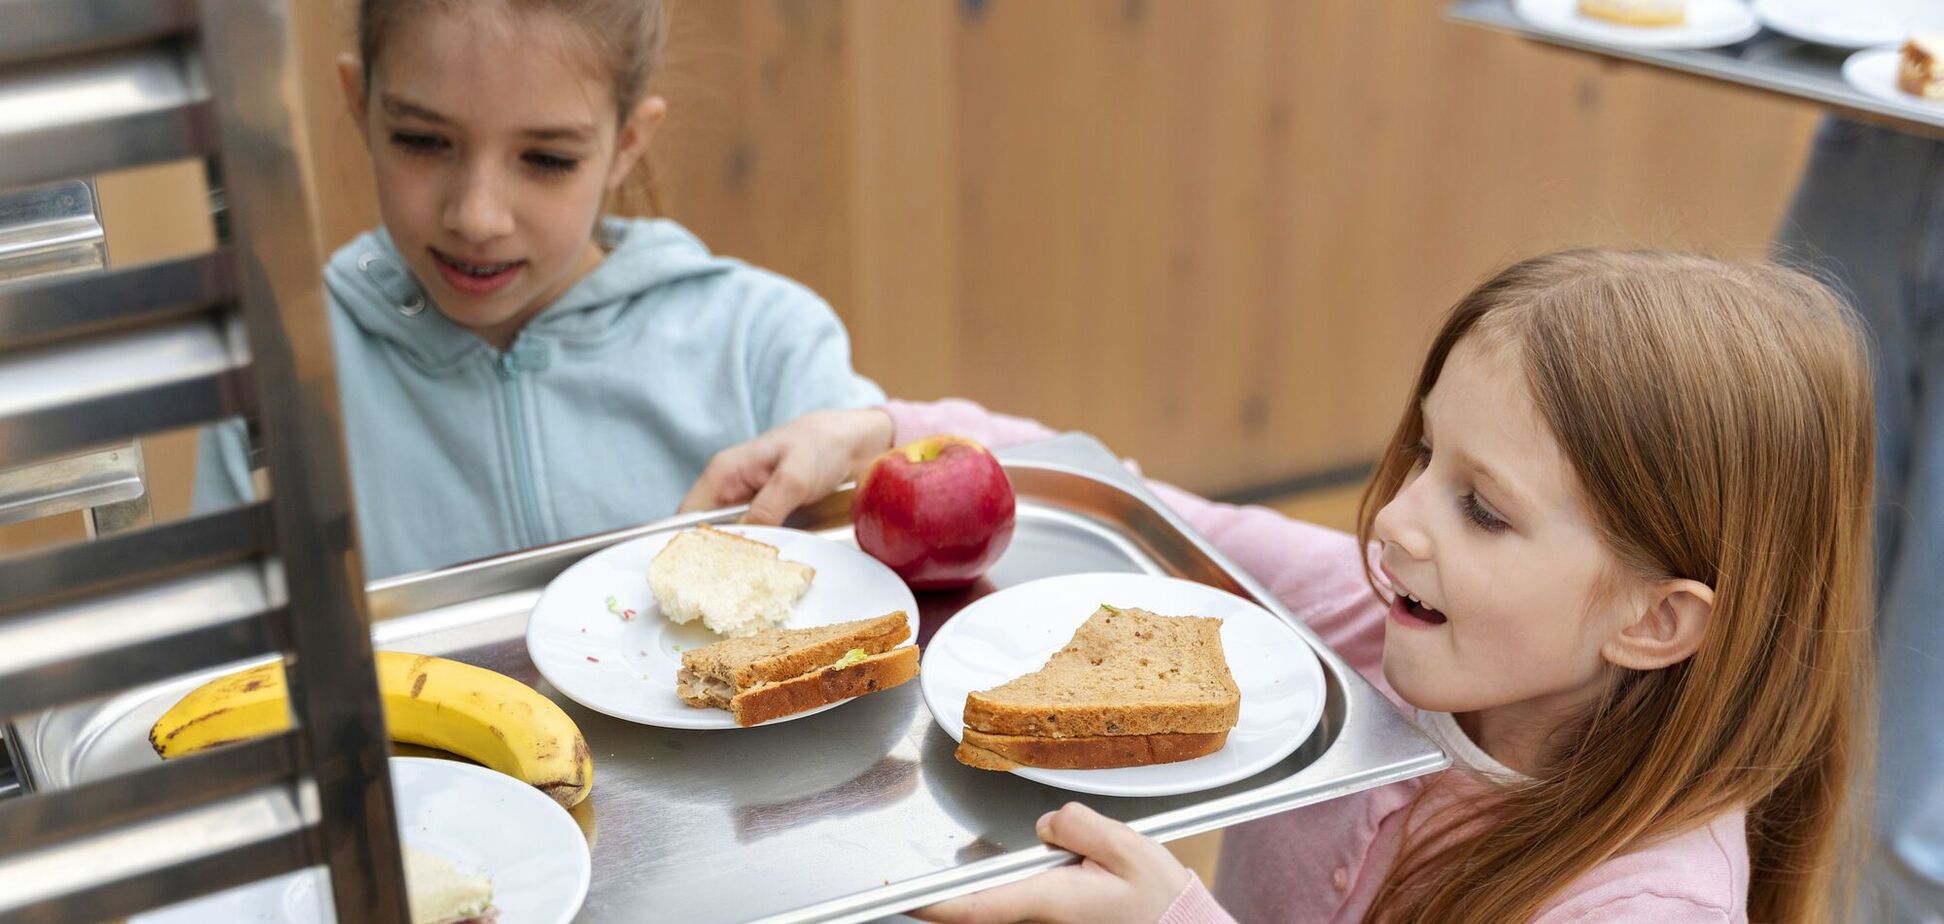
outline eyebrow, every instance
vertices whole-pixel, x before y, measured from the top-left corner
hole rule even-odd
[[[1489,482],[1503,494],[1508,496],[1510,505],[1520,512],[1534,509],[1530,497],[1508,478],[1500,475],[1492,468],[1480,460],[1460,449],[1452,448],[1452,452],[1462,464],[1478,478]],[[1430,431],[1429,420],[1422,401],[1419,405],[1421,431],[1428,435]]]
[[[453,121],[433,109],[387,93],[381,95],[381,107],[387,115],[398,118],[410,118],[438,125],[450,125]],[[563,140],[582,141],[594,136],[593,126],[583,123],[533,127],[520,130],[522,135],[536,140],[547,141]]]

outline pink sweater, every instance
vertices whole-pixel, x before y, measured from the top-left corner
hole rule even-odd
[[[1459,798],[1483,785],[1463,772],[1446,771],[1227,828],[1213,892],[1194,876],[1161,919],[1161,924],[1200,924],[1204,922],[1357,922],[1368,909],[1405,836],[1405,808],[1428,786],[1425,809]],[[1395,701],[1381,671],[1385,610],[1364,582],[1355,538],[1263,509],[1217,504],[1160,483],[1150,483],[1163,500],[1224,554],[1259,581],[1353,668]],[[1749,868],[1743,811],[1734,809],[1702,827],[1604,862],[1546,902],[1535,922],[1745,922]],[[1050,437],[1054,432],[1035,422],[991,413],[970,401],[948,400],[930,404],[892,403],[885,406],[895,420],[897,444],[940,433],[956,433],[999,447]]]

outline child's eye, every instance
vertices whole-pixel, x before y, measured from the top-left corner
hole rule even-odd
[[[1486,508],[1475,493],[1468,491],[1460,497],[1460,506],[1466,517],[1475,525],[1489,532],[1500,532],[1510,525]]]
[[[523,157],[528,163],[546,173],[565,174],[574,170],[580,164],[578,159],[560,156],[543,152],[529,152]]]
[[[394,132],[390,138],[395,145],[409,153],[418,154],[434,154],[443,151],[448,143],[442,138],[432,135],[404,132]]]

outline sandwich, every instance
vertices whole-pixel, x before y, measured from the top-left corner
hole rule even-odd
[[[492,906],[492,885],[489,876],[462,874],[444,858],[402,844],[411,924],[487,924],[497,919],[497,911]]]
[[[728,709],[738,725],[747,727],[842,700],[895,687],[915,677],[919,671],[918,647],[903,644],[911,635],[907,615],[900,610],[880,617],[800,629],[768,629],[746,638],[728,639],[685,652],[677,676],[677,693],[690,707]]]
[[[651,562],[647,580],[665,618],[683,624],[700,620],[708,630],[733,639],[785,624],[795,603],[806,593],[816,572],[811,566],[781,559],[777,547],[705,525],[678,533]]]
[[[1020,766],[1056,769],[1094,769],[1159,764],[1193,759],[1220,751],[1239,716],[1240,695],[1222,651],[1219,619],[1188,616],[1163,616],[1139,609],[1102,605],[1041,669],[991,689],[971,693],[964,708],[964,734],[955,756],[960,762],[983,769],[1010,770]]]
[[[1583,16],[1624,26],[1651,27],[1677,26],[1686,22],[1685,0],[1578,0],[1578,10]]]
[[[1902,46],[1898,74],[1898,87],[1905,92],[1929,100],[1944,100],[1944,33],[1914,35]]]

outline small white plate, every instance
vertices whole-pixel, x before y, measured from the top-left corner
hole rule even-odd
[[[1898,0],[1755,0],[1753,10],[1765,25],[1781,33],[1811,43],[1840,48],[1857,49],[1901,42],[1917,29],[1917,3]]]
[[[484,873],[492,878],[493,902],[501,921],[528,924],[568,924],[583,905],[590,884],[591,862],[588,843],[574,819],[550,798],[525,782],[476,765],[444,759],[393,757],[390,766],[401,839],[409,845],[444,858],[465,874]],[[326,871],[309,869],[242,886],[131,918],[131,924],[208,924],[215,921],[260,924],[322,924],[335,920]]]
[[[1149,766],[1088,770],[1015,769],[1016,775],[1063,789],[1108,796],[1163,796],[1199,791],[1243,779],[1278,763],[1310,736],[1321,716],[1326,691],[1322,665],[1296,630],[1255,603],[1213,587],[1181,579],[1133,573],[1088,573],[1044,578],[998,591],[961,610],[939,629],[926,649],[919,678],[924,697],[937,722],[955,741],[963,738],[967,696],[1039,669],[1103,603],[1143,608],[1162,615],[1189,615],[1220,618],[1223,651],[1241,695],[1239,720],[1221,751],[1192,760]]]
[[[695,729],[739,728],[728,710],[690,707],[675,694],[682,653],[722,639],[697,622],[678,626],[662,616],[647,582],[648,564],[677,533],[672,530],[621,543],[593,554],[565,570],[549,584],[530,615],[526,642],[530,657],[546,680],[568,697],[589,708],[622,719],[661,727]],[[719,528],[778,547],[780,558],[810,565],[816,572],[808,591],[795,606],[786,628],[805,628],[905,611],[915,640],[919,618],[916,600],[907,586],[887,566],[858,549],[794,529],[736,525]],[[841,702],[779,718],[768,724],[796,719],[838,706]],[[627,621],[608,609],[610,596],[619,609],[636,611]]]
[[[1514,12],[1535,27],[1581,41],[1640,48],[1709,48],[1743,42],[1760,31],[1760,23],[1753,12],[1738,0],[1689,0],[1684,24],[1669,26],[1647,27],[1619,25],[1583,16],[1578,9],[1578,0],[1514,0]]]
[[[1842,70],[1845,80],[1859,91],[1878,98],[1914,107],[1944,110],[1944,101],[1930,100],[1905,92],[1897,86],[1897,74],[1901,60],[1901,46],[1861,50],[1845,60]]]

